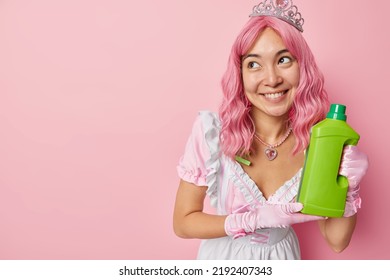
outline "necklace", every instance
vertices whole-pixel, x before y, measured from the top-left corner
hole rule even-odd
[[[284,143],[291,133],[292,132],[292,128],[290,126],[288,130],[286,133],[282,139],[282,140],[277,143],[273,145],[271,145],[265,142],[255,133],[254,135],[255,139],[259,141],[259,142],[267,147],[264,151],[265,155],[267,156],[268,160],[272,161],[273,160],[277,157],[278,153],[276,149],[278,147]]]

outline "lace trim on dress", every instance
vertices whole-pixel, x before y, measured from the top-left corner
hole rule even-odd
[[[207,172],[206,177],[206,184],[208,187],[207,192],[206,192],[210,199],[210,203],[213,207],[217,207],[218,199],[218,171],[220,168],[220,154],[219,141],[220,123],[217,114],[212,112],[206,111],[200,111],[199,114],[202,120],[204,135],[205,133],[205,141],[209,149],[210,157],[205,164]]]
[[[274,203],[283,203],[292,202],[298,193],[301,175],[302,173],[302,167],[290,180],[286,181],[284,185],[279,188],[274,194],[269,197],[268,201]]]
[[[278,190],[267,199],[266,199],[256,184],[238,163],[229,160],[229,166],[232,170],[230,178],[233,182],[240,190],[244,196],[245,200],[250,204],[255,204],[268,202],[275,203],[284,203],[291,202],[298,193],[299,184],[302,168],[290,179],[277,189]]]
[[[193,172],[195,171],[189,171],[183,167],[179,165],[177,168],[178,173],[179,177],[184,179],[189,182],[193,183],[200,186],[206,185],[206,176],[202,174],[201,173],[200,171],[196,173]]]
[[[229,160],[228,168],[230,168],[232,172],[230,174],[230,180],[232,180],[233,184],[239,188],[245,199],[251,205],[265,202],[265,198],[254,182],[238,163]]]

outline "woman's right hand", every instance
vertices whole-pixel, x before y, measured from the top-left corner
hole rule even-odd
[[[264,228],[276,228],[287,227],[293,224],[325,219],[325,217],[316,216],[299,213],[304,206],[300,203],[274,204],[267,203],[243,213],[236,213],[228,215],[225,221],[225,230],[226,234],[235,238],[246,235],[248,233],[253,232],[257,229]]]

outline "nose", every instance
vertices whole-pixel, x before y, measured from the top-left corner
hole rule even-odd
[[[264,85],[271,87],[275,87],[282,83],[283,81],[282,77],[279,72],[277,68],[273,67],[268,67],[266,70],[265,76],[264,79]]]

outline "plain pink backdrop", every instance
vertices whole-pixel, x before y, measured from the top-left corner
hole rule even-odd
[[[178,181],[176,166],[183,149],[197,111],[205,109],[217,110],[221,95],[219,84],[232,43],[257,1],[219,0],[186,1],[180,0],[150,1],[106,0],[2,0],[0,7],[0,259],[195,259],[199,240],[183,240],[175,236],[172,230],[172,212]],[[315,223],[296,226],[304,259],[390,259],[390,226],[388,215],[390,211],[389,130],[390,93],[389,88],[390,42],[388,32],[390,3],[386,1],[340,0],[313,1],[295,0],[305,19],[304,34],[326,78],[326,86],[332,101],[346,104],[349,123],[361,134],[360,146],[370,157],[370,169],[362,184],[363,205],[354,237],[348,249],[339,255],[334,253],[326,246]]]

